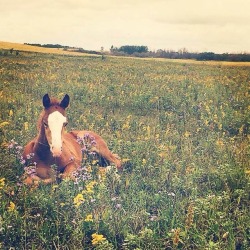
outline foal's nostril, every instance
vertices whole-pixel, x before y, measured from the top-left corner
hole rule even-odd
[[[60,157],[62,153],[62,145],[61,147],[59,146],[60,147],[52,146],[51,144],[50,150],[54,158],[55,157]]]

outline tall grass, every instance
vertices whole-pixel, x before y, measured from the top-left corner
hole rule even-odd
[[[72,57],[35,54],[24,54],[18,57],[2,57],[0,67],[1,100],[0,129],[1,158],[0,169],[0,244],[2,249],[213,249],[250,249],[249,170],[249,116],[250,106],[249,99],[250,91],[249,86],[250,72],[248,67],[179,63],[172,63],[167,61],[141,60],[108,57],[104,60],[98,57]],[[124,171],[119,175],[112,169],[106,172],[100,171],[94,160],[88,159],[84,160],[78,182],[64,181],[32,190],[21,183],[20,178],[24,170],[19,158],[23,146],[37,134],[36,121],[42,108],[41,99],[44,93],[60,98],[67,92],[71,98],[71,103],[68,109],[69,128],[86,129],[94,130],[103,136],[111,149],[122,157],[124,164]]]

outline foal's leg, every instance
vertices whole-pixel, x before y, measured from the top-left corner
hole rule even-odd
[[[94,138],[96,142],[96,145],[91,148],[91,152],[95,152],[111,163],[114,163],[117,168],[117,169],[121,170],[122,168],[122,166],[121,161],[117,155],[112,153],[109,149],[106,143],[101,136],[91,131],[74,131],[70,132],[72,133],[77,137],[79,137],[83,138],[84,136],[84,135],[88,134]]]
[[[23,183],[29,186],[38,186],[40,183],[47,184],[53,183],[55,181],[54,178],[50,178],[44,179],[41,178],[36,175],[31,175],[33,176],[27,176],[24,180],[23,182],[25,182]]]
[[[74,172],[77,170],[77,167],[75,163],[73,162],[69,164],[65,167],[65,168],[63,172],[60,176],[62,179],[66,179],[68,178],[72,180],[75,180]]]
[[[25,178],[23,182],[27,185],[31,185],[38,186],[40,183],[47,184],[55,182],[56,178],[56,174],[54,170],[50,167],[46,166],[43,166],[43,164],[39,164],[39,162],[36,168],[36,173],[28,175],[26,174],[24,174],[24,178]]]

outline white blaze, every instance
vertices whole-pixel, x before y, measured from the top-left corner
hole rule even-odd
[[[62,136],[61,134],[63,125],[66,121],[66,117],[61,114],[60,112],[56,111],[55,111],[48,116],[48,126],[51,132],[51,150],[54,156],[60,156],[62,147]]]

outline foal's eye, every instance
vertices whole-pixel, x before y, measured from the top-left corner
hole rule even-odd
[[[65,122],[63,125],[65,128],[68,124],[68,122]]]

